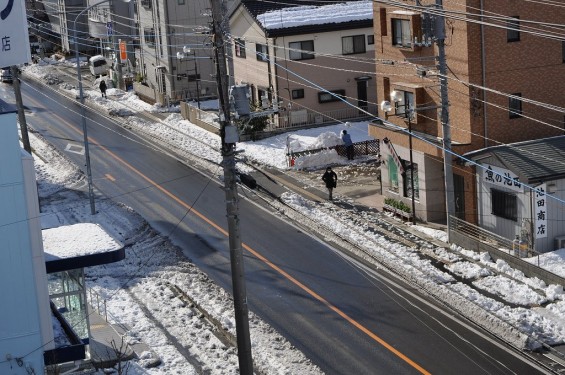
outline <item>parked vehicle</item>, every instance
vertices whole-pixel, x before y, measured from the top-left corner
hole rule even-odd
[[[96,77],[96,76],[101,75],[106,75],[107,73],[108,65],[105,57],[101,55],[97,55],[92,57],[89,59],[89,68],[92,75]]]
[[[12,83],[13,81],[12,73],[10,68],[8,67],[6,68],[2,68],[0,75],[1,75],[1,81],[4,82]]]

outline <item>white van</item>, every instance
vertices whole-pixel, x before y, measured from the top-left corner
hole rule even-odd
[[[107,62],[105,57],[101,55],[97,55],[92,57],[89,59],[89,68],[92,75],[96,77],[96,76],[101,75],[106,75],[108,67]]]

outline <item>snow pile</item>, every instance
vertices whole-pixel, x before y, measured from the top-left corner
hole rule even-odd
[[[295,27],[309,25],[317,25],[331,23],[337,23],[361,20],[369,20],[373,18],[373,12],[372,1],[356,1],[354,2],[345,2],[336,4],[317,6],[300,6],[271,11],[258,15],[257,18],[264,28],[269,29],[274,29]]]

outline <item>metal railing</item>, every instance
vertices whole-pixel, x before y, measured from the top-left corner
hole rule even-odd
[[[87,289],[88,300],[90,305],[100,316],[104,317],[105,321],[108,322],[107,300],[101,297],[97,292],[90,288]]]
[[[303,127],[307,125],[318,125],[334,123],[338,121],[347,120],[354,120],[365,119],[372,116],[365,113],[365,112],[353,107],[348,107],[346,108],[321,112],[315,112],[304,109],[303,110],[288,112],[285,114],[279,114],[277,128],[286,128]],[[369,105],[366,111],[376,115],[377,111],[376,105]]]
[[[513,241],[503,237],[453,216],[450,216],[450,241],[468,249],[483,252],[488,252],[493,260],[501,259],[505,261],[513,268],[522,271],[527,277],[537,277],[549,284],[565,285],[565,278],[552,272],[540,267],[540,253],[523,244],[518,244]],[[526,257],[532,258],[537,256],[537,262],[531,260],[527,261],[521,258]]]
[[[322,148],[300,151],[295,152],[289,149],[287,156],[289,160],[289,164],[290,166],[294,165],[294,160],[299,157],[307,155],[311,155],[326,150],[330,150],[335,149],[339,156],[347,157],[347,154],[345,145],[338,145],[326,148]],[[365,155],[376,155],[380,153],[380,140],[377,139],[373,140],[368,140],[354,143],[354,157]]]

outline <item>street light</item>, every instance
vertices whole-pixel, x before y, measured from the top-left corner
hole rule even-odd
[[[192,54],[192,55],[194,59],[194,66],[196,87],[197,103],[198,109],[200,109],[200,87],[199,83],[200,79],[198,73],[198,66],[197,61],[196,52],[189,47],[188,46],[184,46],[183,48],[183,52],[177,52],[177,57],[179,60],[183,60],[186,56],[188,54]],[[189,77],[187,74],[187,79],[189,79]]]
[[[404,116],[408,121],[409,145],[410,177],[411,175],[411,194],[412,216],[412,222],[415,226],[416,222],[415,196],[414,181],[414,168],[413,157],[412,134],[412,118],[415,113],[415,110],[409,106],[409,102],[403,105],[404,109]],[[392,104],[388,101],[383,101],[381,104],[381,108],[385,113],[386,117],[388,117],[388,112],[392,111]],[[403,101],[403,97],[401,95],[398,91],[393,91],[391,94],[391,98],[397,103]]]
[[[87,7],[78,13],[73,22],[73,36],[74,40],[75,56],[77,67],[77,75],[79,87],[79,95],[81,107],[81,120],[83,132],[85,155],[87,172],[87,176],[91,213],[92,215],[96,214],[93,190],[91,168],[89,151],[89,147],[85,114],[84,97],[80,64],[77,31],[77,21],[80,16],[92,8],[111,1],[113,0],[103,0]],[[129,2],[129,0],[125,0],[125,2]]]

